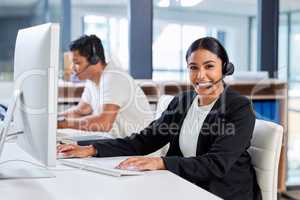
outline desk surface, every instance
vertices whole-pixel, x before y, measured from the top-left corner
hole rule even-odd
[[[170,199],[175,200],[192,199],[219,200],[219,198],[191,183],[168,171],[156,171],[148,172],[144,175],[140,176],[124,177],[112,177],[81,170],[69,168],[58,164],[57,167],[51,170],[56,176],[56,178],[42,179],[29,179],[7,180],[0,180],[0,189],[1,199],[10,200],[78,200],[100,199],[107,200],[111,199],[120,200],[151,200]],[[7,143],[4,148],[4,152],[0,161],[15,159],[20,159],[32,161],[29,155],[25,153],[16,145],[12,143]],[[26,165],[29,167],[34,168],[34,166]]]

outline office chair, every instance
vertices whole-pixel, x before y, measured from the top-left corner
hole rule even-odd
[[[258,183],[260,187],[262,194],[262,200],[277,200],[277,194],[278,172],[278,168],[281,149],[282,145],[283,135],[283,127],[275,123],[257,119],[256,121],[250,148],[247,150],[250,154],[252,159],[252,163],[255,169]]]
[[[161,95],[156,106],[155,119],[155,120],[159,118],[161,115],[167,108],[169,104],[174,97],[175,96],[167,95]],[[169,143],[163,147],[155,152],[148,155],[149,156],[165,156],[167,154],[169,147]]]

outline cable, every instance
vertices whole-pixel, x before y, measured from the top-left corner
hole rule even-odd
[[[0,166],[6,164],[10,162],[22,162],[33,165],[34,166],[42,168],[47,170],[54,171],[77,171],[81,170],[77,168],[63,169],[55,169],[47,167],[43,165],[38,164],[33,162],[28,161],[19,159],[11,159],[13,160],[8,160],[0,162]]]
[[[16,137],[8,137],[10,138],[6,138],[5,142],[8,142],[12,140],[16,139]]]
[[[5,143],[6,142],[10,142],[12,140],[16,140],[17,138],[17,136],[9,136],[11,137],[6,137]]]
[[[24,132],[22,131],[17,131],[9,134],[7,134],[7,137],[19,135],[24,134]]]
[[[9,142],[8,141],[18,138],[16,136],[23,134],[25,133],[22,131],[16,131],[18,132],[11,133],[6,136],[6,138],[5,142]]]
[[[47,168],[45,166],[37,164],[36,163],[24,160],[15,159],[13,160],[8,160],[0,162],[0,165],[2,165],[6,164],[10,162],[22,162],[36,166],[42,168]]]

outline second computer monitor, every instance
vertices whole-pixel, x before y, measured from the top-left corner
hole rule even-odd
[[[46,166],[55,166],[56,160],[56,142],[57,110],[58,76],[59,54],[59,24],[49,23],[20,30],[19,30],[16,41],[14,63],[14,81],[15,89],[22,91],[17,105],[14,117],[14,121],[17,127],[23,130],[25,134],[19,135],[17,141],[18,145],[36,159]]]

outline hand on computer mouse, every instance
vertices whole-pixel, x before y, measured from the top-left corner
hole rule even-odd
[[[91,145],[87,146],[81,146],[73,144],[62,144],[57,146],[57,153],[63,153],[66,157],[70,156],[75,157],[82,158],[96,155],[96,149],[92,146]]]
[[[130,166],[125,167],[127,168],[122,168],[122,170],[135,171],[143,171],[141,170],[135,166],[130,165]],[[116,168],[117,169],[121,169],[118,165]]]
[[[120,169],[131,170],[129,169],[134,170],[142,171],[151,170],[162,170],[166,169],[166,168],[162,159],[163,158],[157,157],[131,157],[133,158],[129,158],[122,162],[116,167]]]
[[[72,155],[68,155],[68,156],[63,153],[57,153],[57,159],[61,159],[74,158],[74,156]]]
[[[57,124],[57,128],[60,129],[68,128],[69,127],[68,122],[66,118],[62,119],[64,120],[60,119],[58,120]]]

